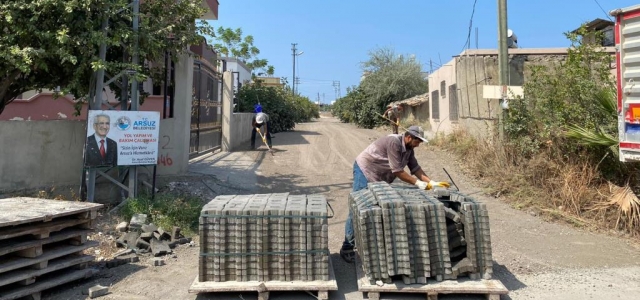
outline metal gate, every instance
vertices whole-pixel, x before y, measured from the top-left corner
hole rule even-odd
[[[213,151],[221,148],[222,130],[221,122],[222,118],[222,102],[218,91],[221,85],[221,77],[207,61],[196,60],[194,63],[193,82],[193,92],[191,114],[190,146],[189,157],[193,158]]]

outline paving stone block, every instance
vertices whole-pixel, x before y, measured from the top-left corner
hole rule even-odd
[[[156,226],[152,223],[148,224],[143,224],[141,227],[142,232],[145,233],[152,233],[158,230],[158,227]]]
[[[165,241],[170,241],[172,238],[172,234],[166,231],[161,227],[160,226],[157,230],[158,234],[159,234],[159,238],[157,239]]]
[[[170,252],[171,252],[171,250],[167,242],[165,241],[161,241],[156,239],[152,239],[150,244],[153,255],[156,256],[164,255]]]
[[[147,221],[147,217],[149,217],[145,214],[134,214],[131,219],[129,223],[129,228],[132,229],[141,229],[142,225],[145,225]]]
[[[109,293],[109,287],[98,285],[96,285],[89,288],[89,298],[94,299],[92,298],[97,298],[105,295]]]
[[[89,287],[88,294],[91,299],[103,296],[108,294],[109,292],[109,288],[104,286],[98,285],[97,285],[90,288]]]
[[[171,236],[171,240],[174,241],[174,240],[178,240],[182,237],[181,233],[181,229],[180,227],[174,226],[172,230]]]
[[[116,227],[116,231],[121,232],[127,232],[129,224],[128,222],[124,221],[125,222],[120,222]]]
[[[165,261],[161,258],[160,258],[157,257],[152,259],[152,265],[156,267],[158,266],[162,266],[165,265]]]

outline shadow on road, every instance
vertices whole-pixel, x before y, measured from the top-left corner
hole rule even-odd
[[[105,268],[93,276],[85,280],[80,280],[60,285],[56,287],[43,291],[42,296],[43,298],[72,299],[87,299],[88,297],[82,293],[95,285],[109,286],[113,285],[140,271],[144,270],[147,267],[136,264],[128,264],[130,263],[112,268]]]

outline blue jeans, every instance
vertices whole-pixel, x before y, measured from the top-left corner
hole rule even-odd
[[[355,245],[355,240],[353,224],[351,209],[349,211],[348,217],[345,224],[345,239],[343,243],[342,249],[346,250],[353,249]],[[357,163],[354,163],[353,170],[353,192],[361,190],[367,188],[368,181],[360,168]]]

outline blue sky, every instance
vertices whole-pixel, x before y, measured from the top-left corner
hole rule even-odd
[[[391,47],[399,54],[415,54],[423,66],[423,71],[429,71],[431,59],[435,70],[438,64],[448,62],[452,56],[460,53],[467,39],[474,0],[334,0],[312,1],[276,0],[219,0],[219,20],[211,22],[214,28],[221,27],[242,28],[245,35],[254,35],[255,44],[261,51],[260,58],[266,58],[275,67],[276,77],[287,77],[291,83],[293,69],[291,43],[297,43],[298,51],[305,51],[298,58],[296,76],[300,78],[299,92],[313,101],[317,100],[319,92],[321,102],[328,103],[336,99],[333,81],[339,81],[343,97],[346,93],[346,87],[358,85],[361,75],[360,62],[368,60],[368,51],[381,47]],[[578,28],[581,23],[598,18],[606,19],[610,10],[640,4],[638,0],[563,0],[517,0],[508,2],[508,27],[516,33],[520,48],[564,47],[569,44],[562,33]],[[497,0],[477,0],[471,34],[471,47],[476,48],[475,28],[478,27],[478,48],[497,48]]]

